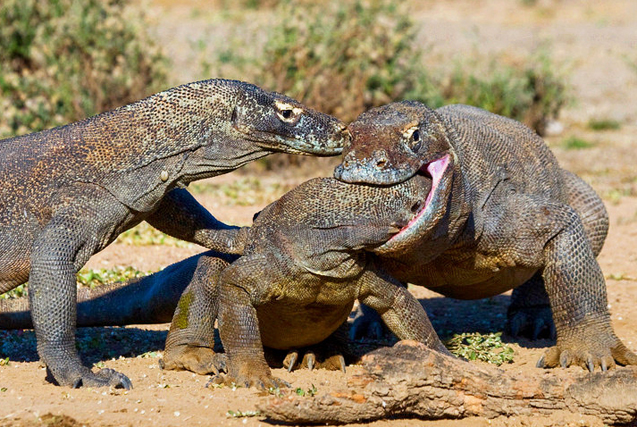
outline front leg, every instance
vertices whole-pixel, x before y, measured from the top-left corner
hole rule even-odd
[[[209,253],[200,257],[195,270],[192,274],[190,283],[181,296],[173,317],[169,333],[167,337],[162,367],[168,370],[188,370],[203,375],[212,373],[216,374],[225,369],[225,356],[214,352],[214,323],[218,316],[219,298],[219,275],[234,257],[229,256],[223,257]]]
[[[547,292],[549,296],[557,333],[557,345],[547,351],[538,363],[538,367],[547,367],[579,365],[592,371],[599,366],[603,370],[614,367],[616,362],[625,365],[637,365],[637,355],[626,348],[613,331],[607,306],[606,286],[603,274],[587,239],[579,217],[570,207],[553,208],[554,219],[565,226],[545,246],[545,266],[543,275]]]
[[[159,206],[146,220],[151,225],[161,231],[173,237],[200,245],[213,250],[230,254],[243,254],[243,234],[240,227],[226,225],[215,218],[185,189],[174,189],[164,196]]]
[[[254,386],[263,389],[288,386],[285,382],[272,376],[271,371],[265,359],[255,304],[260,302],[259,282],[266,284],[272,277],[268,275],[268,268],[271,264],[266,257],[257,256],[251,257],[242,257],[224,270],[219,281],[220,302],[218,323],[221,340],[227,356],[227,374],[225,378],[218,377],[212,381],[217,383],[236,384],[247,387]]]
[[[430,321],[423,307],[411,293],[399,282],[381,270],[370,268],[362,274],[359,301],[377,311],[388,328],[401,340],[414,340],[424,343],[430,348],[445,354],[452,355],[441,342]]]
[[[29,297],[36,336],[38,353],[56,382],[63,386],[82,387],[114,386],[129,389],[133,386],[127,376],[106,368],[94,373],[82,364],[75,347],[76,311],[76,272],[94,252],[97,246],[96,225],[84,220],[85,216],[74,212],[67,215],[54,217],[34,242],[31,258],[31,268],[29,280]]]

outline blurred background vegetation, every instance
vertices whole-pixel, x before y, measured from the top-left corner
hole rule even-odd
[[[165,57],[149,35],[142,8],[130,7],[127,0],[2,0],[0,8],[0,117],[0,137],[4,137],[36,131],[78,120],[137,100],[166,86],[168,64]]]
[[[468,103],[523,121],[542,134],[548,121],[557,117],[561,109],[570,99],[569,85],[561,65],[555,63],[546,47],[527,57],[511,59],[475,54],[437,67],[425,66],[428,47],[417,44],[415,35],[417,30],[405,2],[396,0],[306,1],[245,0],[237,4],[221,5],[222,9],[261,9],[271,17],[254,25],[234,25],[221,44],[217,41],[213,55],[203,55],[192,65],[200,70],[200,78],[221,77],[247,80],[296,98],[308,105],[347,121],[353,120],[364,110],[396,100],[409,99],[419,100],[434,108],[449,103]],[[133,101],[182,81],[169,81],[171,64],[150,33],[143,5],[127,0],[51,0],[43,3],[33,0],[3,0],[0,16],[0,136],[5,137],[35,131],[81,119]],[[192,49],[207,53],[214,40],[202,35]],[[246,36],[254,38],[253,49],[244,49]]]

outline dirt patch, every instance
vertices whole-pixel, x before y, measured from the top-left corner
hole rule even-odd
[[[433,44],[432,56],[442,58],[476,49],[486,52],[508,52],[513,56],[529,51],[545,40],[551,42],[556,58],[569,62],[578,103],[565,111],[563,118],[564,132],[548,140],[563,166],[583,176],[604,197],[611,219],[610,233],[599,260],[607,278],[609,303],[614,329],[631,350],[637,351],[637,312],[633,309],[637,289],[637,247],[633,244],[637,235],[637,151],[634,144],[637,130],[637,74],[627,65],[626,58],[635,60],[637,40],[637,3],[628,0],[612,2],[538,1],[535,7],[526,7],[522,1],[486,0],[482,1],[430,2],[415,8],[414,16],[422,27],[421,42]],[[254,390],[204,387],[208,378],[185,372],[164,372],[157,366],[169,325],[118,328],[90,328],[80,331],[90,344],[82,350],[90,363],[98,363],[128,374],[136,388],[132,390],[88,389],[74,390],[52,386],[45,381],[45,370],[37,360],[32,332],[2,332],[0,345],[10,364],[0,367],[0,426],[116,426],[267,425],[267,421],[258,416],[243,416],[254,410],[262,397]],[[487,332],[503,330],[509,298],[507,294],[481,301],[455,301],[414,286],[411,290],[421,299],[438,330],[457,332]],[[250,175],[235,173],[208,181],[213,184],[231,183],[247,176],[257,177],[263,194],[278,183],[283,184],[255,203],[240,203],[203,192],[196,197],[221,220],[238,225],[250,224],[253,215],[284,190],[312,176],[332,174],[333,160],[320,160],[310,169],[285,171],[277,174],[261,172]],[[200,247],[145,246],[141,247],[115,244],[91,259],[87,267],[98,268],[131,264],[142,271],[155,270],[201,251]],[[603,425],[597,419],[564,412],[548,417],[518,417],[490,420],[431,421],[396,419],[373,422],[369,426],[496,426]],[[182,10],[172,15],[169,2],[161,1],[155,12],[160,27],[158,32],[169,51],[183,51],[197,35],[192,32],[207,26],[196,14]],[[342,389],[349,378],[361,369],[350,365],[346,374],[321,370],[289,372],[279,369],[274,373],[303,391],[315,387],[321,393]],[[515,351],[514,363],[501,366],[508,371],[525,372],[535,370],[535,363],[550,341],[510,341]],[[608,117],[622,122],[620,130],[596,132],[587,129],[586,122],[592,117]],[[592,142],[591,148],[579,150],[564,148],[563,139],[572,134]],[[180,82],[190,80],[189,76],[174,76]],[[566,373],[579,372],[579,368],[569,368]],[[215,12],[207,9],[204,18]]]

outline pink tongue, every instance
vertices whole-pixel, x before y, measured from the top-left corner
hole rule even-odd
[[[428,205],[439,184],[443,174],[449,162],[449,155],[445,155],[445,156],[428,164],[426,168],[432,178],[432,184],[431,189],[427,197],[423,211]]]
[[[423,167],[432,176],[432,183],[431,188],[424,205],[418,214],[412,218],[406,226],[402,228],[402,230],[390,240],[395,238],[410,227],[414,223],[423,215],[427,208],[441,180],[442,176],[448,165],[449,161],[449,156],[448,154],[443,157],[430,163]]]

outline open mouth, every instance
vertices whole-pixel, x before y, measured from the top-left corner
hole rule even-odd
[[[424,216],[429,213],[429,207],[434,196],[439,186],[443,176],[450,162],[450,154],[447,154],[437,159],[423,165],[418,172],[419,173],[431,179],[431,187],[424,203],[421,207],[417,205],[412,208],[415,214],[409,222],[395,235],[390,240],[390,241],[394,239],[398,236],[404,233],[415,223]]]

